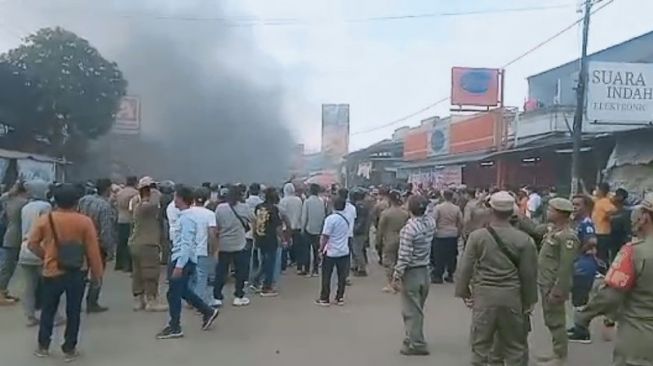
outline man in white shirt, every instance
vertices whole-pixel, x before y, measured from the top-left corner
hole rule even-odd
[[[299,274],[306,275],[303,271],[306,262],[309,258],[307,249],[301,234],[301,223],[302,201],[295,193],[295,189],[293,183],[286,183],[283,188],[284,197],[279,201],[279,209],[281,213],[287,220],[291,226],[292,238],[292,246],[290,250],[284,249],[282,256],[282,271],[287,267],[287,257],[290,256],[290,261],[296,263]]]
[[[330,302],[331,280],[334,267],[337,269],[338,283],[335,301],[337,305],[344,305],[344,295],[349,268],[350,253],[349,242],[349,230],[350,224],[344,213],[346,205],[346,200],[339,196],[334,199],[334,212],[325,219],[324,226],[322,233],[320,251],[323,255],[322,268],[322,284],[320,297],[315,303],[321,306],[329,306]]]
[[[259,262],[258,257],[256,254],[254,242],[253,230],[250,227],[250,230],[246,232],[246,247],[245,249],[248,255],[248,281],[252,283],[253,272],[259,270]],[[260,184],[256,183],[252,183],[249,187],[248,192],[248,196],[245,201],[253,213],[255,211],[256,207],[264,202],[260,196],[261,190]]]
[[[213,289],[208,287],[208,282],[211,271],[215,268],[214,254],[217,249],[217,222],[215,213],[205,207],[205,203],[210,199],[210,190],[203,187],[196,190],[194,194],[194,205],[188,210],[187,215],[191,215],[197,226],[197,233],[195,239],[196,243],[197,267],[192,277],[190,286],[199,297],[205,302],[210,305],[215,306],[216,302],[212,295]]]
[[[529,217],[533,219],[539,219],[541,215],[540,207],[542,203],[542,200],[536,189],[529,188],[527,192],[530,192],[527,203],[527,206]]]

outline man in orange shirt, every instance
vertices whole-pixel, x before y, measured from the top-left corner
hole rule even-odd
[[[70,184],[62,184],[52,190],[57,209],[51,214],[41,216],[35,224],[28,238],[28,247],[32,252],[43,260],[42,310],[38,338],[38,348],[34,355],[42,358],[48,356],[55,316],[62,293],[66,295],[66,309],[67,321],[62,350],[67,363],[78,357],[77,345],[80,322],[81,306],[85,290],[85,280],[89,269],[91,273],[91,281],[98,286],[104,272],[96,228],[90,218],[77,212],[76,209],[80,193],[77,188]],[[84,256],[81,268],[65,267],[58,257],[64,252],[59,249],[65,245],[80,245]]]
[[[592,214],[592,220],[595,224],[597,241],[597,255],[608,267],[612,258],[609,257],[609,251],[611,244],[611,215],[617,211],[609,196],[610,188],[609,184],[604,182],[598,185],[597,189],[594,207]]]

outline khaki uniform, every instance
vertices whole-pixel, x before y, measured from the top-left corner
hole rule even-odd
[[[613,366],[628,366],[653,365],[653,265],[653,237],[645,240],[633,243],[633,262],[636,275],[634,287],[628,290],[618,290],[602,285],[596,296],[592,298],[586,307],[576,314],[576,322],[581,325],[587,327],[592,319],[599,315],[612,314],[616,313],[616,320],[618,324],[616,341],[613,356]]]
[[[484,202],[477,199],[473,199],[475,200],[468,201],[463,211],[463,234],[465,238],[469,236],[472,232],[485,226],[489,222],[491,211],[488,207],[486,207]]]
[[[159,218],[160,194],[153,190],[149,201],[141,201],[139,196],[135,197],[130,204],[133,214],[133,229],[130,237],[129,244],[132,260],[133,269],[132,280],[132,291],[135,296],[144,295],[150,300],[157,298],[160,272],[160,255],[161,229]]]
[[[379,221],[378,229],[376,233],[376,247],[382,249],[382,254],[383,264],[386,269],[386,274],[389,282],[391,280],[397,260],[399,245],[399,233],[410,217],[408,212],[398,206],[394,206],[384,210],[381,214]]]
[[[537,301],[537,251],[532,239],[528,235],[507,224],[503,226],[492,226],[514,258],[518,260],[518,268],[502,251],[488,230],[480,229],[473,232],[469,236],[458,273],[456,284],[456,297],[473,299],[473,317],[471,333],[472,366],[485,366],[490,362],[494,341],[497,336],[504,341],[498,350],[507,365],[526,365],[528,361],[528,349],[527,338],[529,327],[527,312]]]
[[[549,298],[550,294],[555,293],[562,297],[567,298],[571,290],[574,263],[580,248],[580,243],[575,232],[569,226],[558,230],[550,226],[543,238],[538,260],[538,284],[542,301],[543,314],[545,323],[551,334],[554,354],[557,359],[563,360],[567,358],[568,350],[568,339],[566,325],[565,305],[564,300],[557,304],[550,303]]]

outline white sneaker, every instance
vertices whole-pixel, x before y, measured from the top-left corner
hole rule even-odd
[[[212,299],[212,300],[209,305],[214,308],[217,308],[222,307],[224,301],[216,299]]]
[[[239,298],[234,298],[233,302],[233,306],[246,306],[250,304],[250,300],[246,297],[243,297]]]

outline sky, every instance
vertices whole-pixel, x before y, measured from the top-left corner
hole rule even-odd
[[[418,125],[421,119],[435,115],[446,116],[449,112],[449,103],[444,103],[404,122],[378,129],[374,128],[414,112],[449,95],[451,66],[500,67],[579,18],[577,0],[222,0],[220,16],[230,19],[258,19],[254,25],[237,26],[235,32],[254,39],[258,48],[274,66],[276,81],[283,84],[281,100],[284,122],[298,142],[306,145],[308,152],[320,149],[321,103],[350,103],[350,151],[365,147],[377,141],[390,137],[394,129],[406,125]],[[590,51],[596,51],[652,30],[653,0],[616,0],[593,17],[590,32]],[[506,105],[521,106],[527,94],[527,77],[576,58],[580,51],[580,28],[575,28],[506,69]],[[4,4],[13,3],[12,9],[20,9],[20,0],[0,0],[0,51],[17,46],[20,35],[40,25],[38,21],[15,17],[9,12],[1,10]],[[350,22],[354,19],[382,16],[450,13],[544,6],[561,6],[554,9],[461,16],[438,16],[387,21]],[[231,60],[227,55],[220,62],[248,75],[264,85],[269,70],[245,69],[241,60]],[[158,14],[167,14],[175,9],[175,0],[161,0],[159,8],[151,10]],[[301,20],[290,25],[260,24],[277,18]],[[210,16],[206,14],[187,14],[200,18]],[[187,21],[190,26],[207,20]],[[116,32],[115,42],[120,42],[120,32]],[[367,133],[356,133],[373,129]]]

